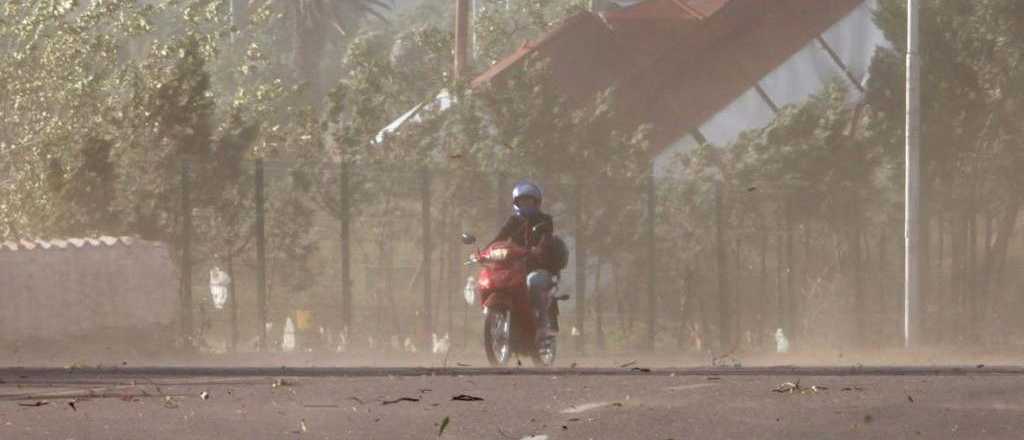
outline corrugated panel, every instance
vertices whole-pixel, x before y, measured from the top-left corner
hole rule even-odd
[[[667,57],[659,63],[622,84],[625,109],[622,113],[638,115],[633,123],[654,122],[653,142],[659,150],[702,125],[745,93],[765,75],[780,65],[860,4],[863,0],[779,0],[773,1],[729,2],[728,10],[719,13],[726,26],[741,25],[740,29],[729,32],[729,37],[715,39],[712,45],[687,55]]]

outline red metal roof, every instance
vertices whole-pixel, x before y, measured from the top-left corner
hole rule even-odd
[[[477,86],[499,79],[532,53],[549,59],[553,81],[571,98],[585,98],[612,86],[617,86],[623,125],[631,126],[642,123],[654,123],[655,146],[661,148],[690,132],[721,110],[829,27],[865,0],[648,0],[617,11],[605,13],[602,18],[587,11],[573,16],[535,42],[528,43],[475,79],[472,85]]]
[[[729,0],[648,0],[631,6],[616,10],[608,11],[603,14],[608,21],[625,20],[673,20],[703,19],[711,16],[725,5]]]

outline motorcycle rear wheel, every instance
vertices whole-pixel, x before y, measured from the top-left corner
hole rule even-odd
[[[488,360],[491,366],[498,367],[503,367],[508,365],[512,357],[511,311],[504,307],[497,307],[488,309],[485,320],[484,331],[484,349]]]

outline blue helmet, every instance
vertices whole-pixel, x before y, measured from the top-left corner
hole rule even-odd
[[[516,213],[526,216],[529,216],[535,214],[534,210],[528,210],[525,208],[519,206],[518,200],[523,197],[530,197],[536,199],[539,206],[543,199],[543,192],[539,186],[529,181],[522,181],[513,188],[513,206]]]

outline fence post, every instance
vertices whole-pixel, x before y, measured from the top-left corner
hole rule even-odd
[[[231,325],[230,352],[237,352],[237,344],[239,336],[238,321],[238,316],[237,297],[236,293],[238,290],[236,285],[237,281],[233,263],[234,258],[232,254],[233,250],[229,248],[227,256],[227,273],[230,281],[228,285],[228,290],[230,305],[230,319]]]
[[[265,202],[264,185],[264,164],[262,159],[257,159],[255,166],[255,196],[256,222],[255,227],[257,254],[257,319],[258,351],[265,351],[267,347],[266,323],[267,319],[266,300],[266,271],[264,207]]]
[[[796,338],[795,311],[796,296],[794,248],[794,238],[795,232],[793,206],[793,195],[786,195],[785,209],[786,223],[785,237],[786,241],[785,247],[786,257],[786,288],[783,315],[783,325],[784,331],[791,345],[791,347]]]
[[[192,302],[192,260],[191,255],[192,213],[190,198],[191,187],[190,180],[190,163],[184,159],[181,163],[181,190],[182,194],[181,205],[182,220],[181,241],[181,271],[180,275],[181,325],[182,340],[185,347],[193,347],[192,333],[193,329]]]
[[[576,327],[579,333],[576,339],[576,351],[581,355],[585,353],[585,333],[584,328],[586,309],[586,267],[587,255],[583,237],[584,231],[582,213],[583,184],[577,182],[575,186],[574,201],[572,205],[573,212],[575,253],[575,290],[576,296],[575,301]]]
[[[348,164],[343,158],[339,163],[339,215],[340,241],[340,270],[341,284],[340,288],[341,302],[341,323],[340,330],[348,337],[351,331],[353,313],[352,309],[351,282],[351,250],[350,221],[351,199],[349,183]]]
[[[424,167],[421,173],[421,203],[422,247],[423,301],[423,327],[424,347],[430,347],[432,342],[433,326],[432,284],[432,266],[431,215],[431,174],[429,168]]]
[[[715,189],[715,231],[717,276],[719,303],[719,350],[723,351],[730,350],[732,341],[731,332],[731,304],[728,286],[727,270],[728,266],[725,237],[725,219],[723,215],[724,196],[721,182],[717,182]]]
[[[657,318],[657,293],[656,288],[657,252],[657,247],[655,234],[657,194],[656,181],[652,170],[647,182],[647,217],[646,226],[648,261],[648,332],[646,346],[647,349],[653,351],[655,347]]]

